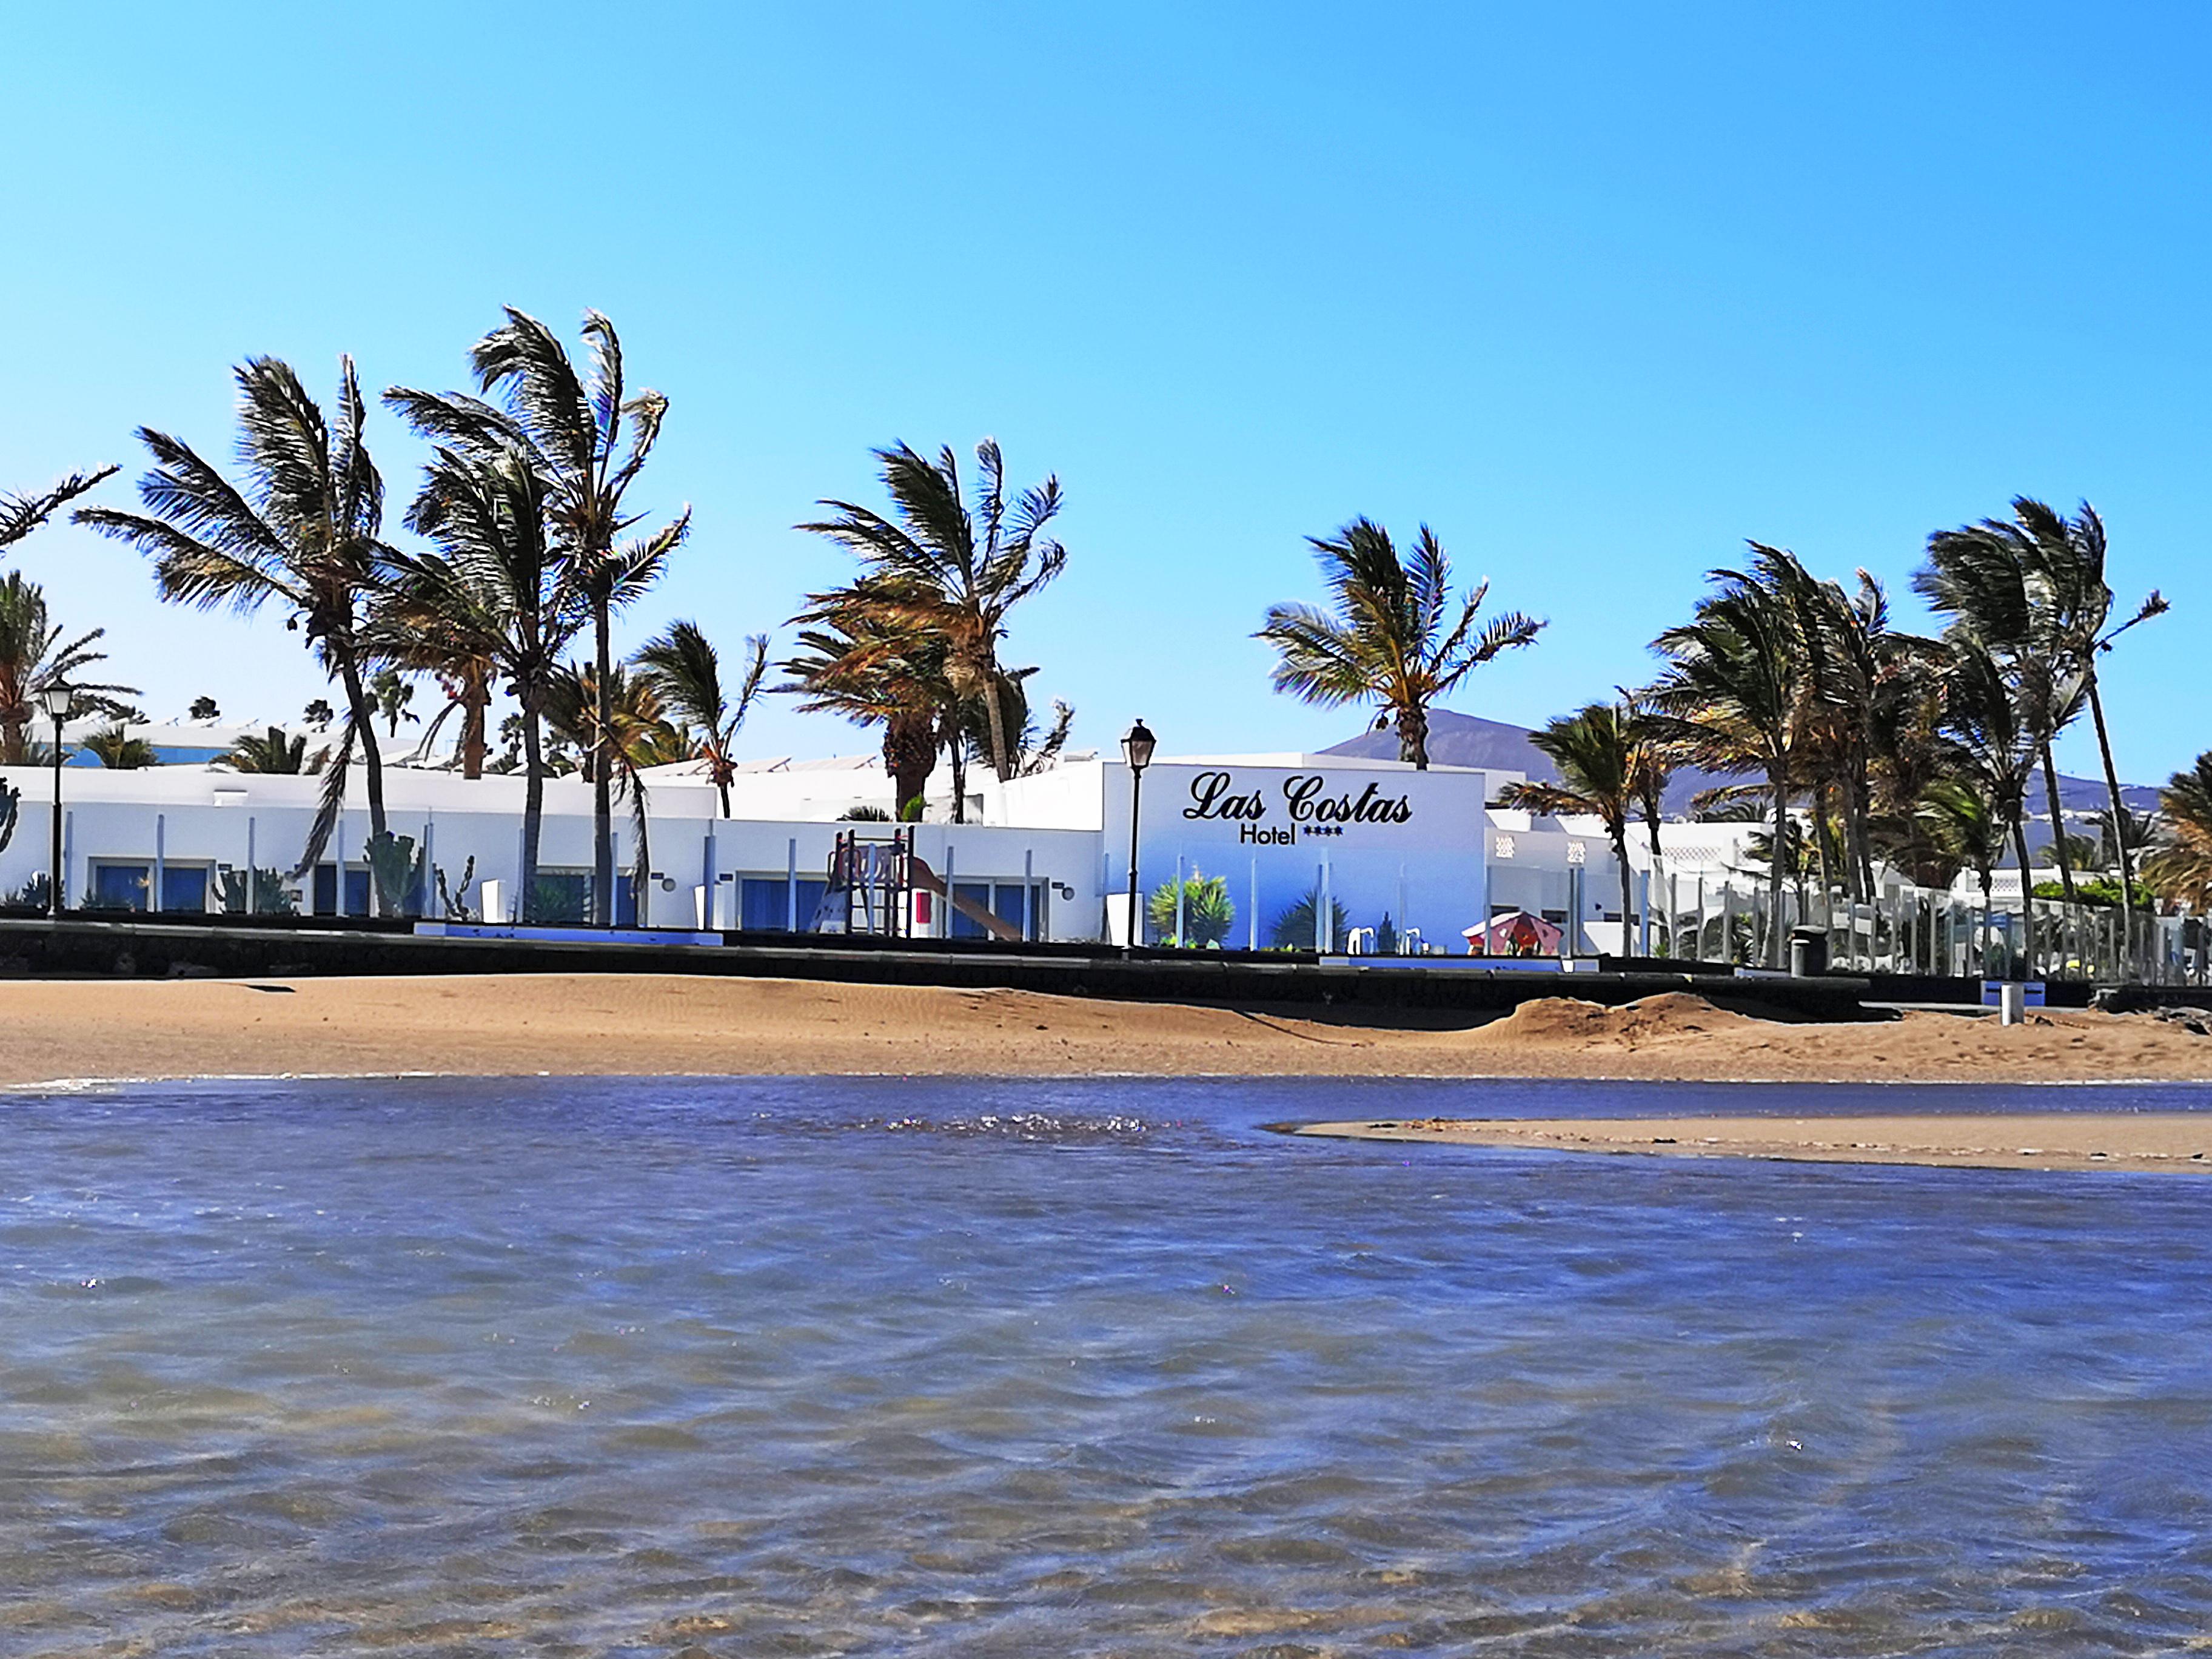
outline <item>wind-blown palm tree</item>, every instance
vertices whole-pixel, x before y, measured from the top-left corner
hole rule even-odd
[[[676,721],[690,728],[694,757],[704,762],[718,792],[720,816],[731,815],[730,787],[737,766],[732,746],[764,680],[769,641],[768,635],[747,635],[734,706],[725,692],[718,651],[695,622],[678,620],[632,657],[637,678]]]
[[[874,602],[896,611],[900,620],[944,643],[945,681],[955,698],[984,704],[993,768],[1001,781],[1014,775],[1000,698],[1003,683],[998,650],[1012,609],[1052,581],[1066,566],[1066,550],[1045,532],[1061,506],[1061,490],[1054,476],[1007,499],[1002,455],[995,440],[985,439],[976,448],[977,474],[971,501],[963,501],[957,461],[948,447],[933,462],[903,443],[875,452],[896,518],[844,501],[823,500],[836,517],[798,526],[835,540],[863,560],[865,577],[878,579]],[[949,725],[954,733],[965,723],[956,717]]]
[[[306,754],[307,739],[305,735],[289,736],[279,727],[271,725],[262,736],[250,733],[241,736],[227,753],[211,763],[216,766],[246,774],[269,775],[298,775],[319,769],[321,756],[311,765]]]
[[[570,663],[556,671],[549,687],[546,714],[549,726],[578,744],[586,756],[586,770],[611,763],[615,793],[629,803],[635,844],[632,880],[633,911],[637,917],[647,915],[651,860],[648,799],[643,770],[688,758],[690,746],[666,714],[653,687],[617,664],[608,695],[602,697],[593,666]],[[611,710],[611,727],[602,732],[601,710]]]
[[[501,678],[518,707],[526,791],[519,888],[521,921],[533,921],[547,767],[543,742],[544,718],[563,652],[592,617],[588,602],[548,537],[547,484],[527,449],[513,447],[492,453],[440,448],[407,517],[409,526],[433,542],[435,553],[395,555],[392,596],[381,621],[389,629],[422,641],[426,650]]]
[[[370,684],[370,693],[377,710],[386,721],[388,735],[396,738],[400,723],[418,723],[418,717],[408,710],[415,691],[415,684],[397,668],[386,668],[378,672]]]
[[[125,726],[119,721],[87,738],[83,749],[99,760],[103,767],[112,769],[138,769],[154,767],[160,763],[158,754],[149,742],[129,735]]]
[[[138,694],[136,687],[82,680],[84,671],[106,659],[106,653],[88,648],[104,636],[104,629],[94,629],[64,642],[64,629],[51,622],[42,588],[15,570],[0,577],[0,763],[21,765],[33,758],[28,733],[43,714],[40,695],[50,686],[68,685],[74,692],[72,715],[94,712],[120,718],[137,713],[120,698]]]
[[[611,629],[613,613],[648,586],[689,532],[689,508],[660,529],[623,541],[642,518],[624,503],[659,434],[668,401],[659,392],[627,390],[621,344],[613,324],[599,312],[586,312],[582,327],[590,361],[580,373],[552,330],[525,313],[507,307],[505,322],[475,343],[471,360],[482,393],[501,397],[503,408],[464,394],[391,388],[386,398],[423,436],[482,459],[520,449],[544,478],[550,538],[589,605],[594,638],[595,689],[604,700],[614,686]],[[613,857],[611,790],[615,757],[610,753],[594,769],[594,920],[611,921]],[[603,700],[592,725],[604,744],[613,729],[613,708]]]
[[[2085,707],[2093,713],[2110,798],[2115,811],[2123,805],[2098,688],[2097,659],[2122,633],[2168,608],[2154,591],[2124,623],[2111,626],[2113,596],[2105,579],[2106,535],[2100,518],[2085,501],[2071,520],[2030,497],[2015,498],[2012,521],[1991,520],[1929,537],[1927,562],[1914,577],[1915,588],[1936,609],[1954,617],[1950,633],[1976,638],[2002,665],[2040,763],[2063,888],[2070,901],[2075,896],[2071,860],[2067,853],[2054,753],[2054,740]],[[2122,848],[2124,876],[2131,849]]]
[[[1972,868],[1977,876],[1985,915],[1991,907],[1994,873],[2003,860],[2009,826],[1999,805],[1983,787],[1981,780],[1970,776],[1948,776],[1931,781],[1922,796],[1915,818],[1926,838],[1959,868]]]
[[[2107,541],[2100,517],[2086,501],[2070,520],[2033,498],[2021,497],[2013,503],[2016,521],[2036,549],[2037,562],[2051,594],[2052,641],[2074,668],[2091,714],[2116,832],[2124,911],[2133,921],[2132,858],[2137,842],[2128,833],[2132,822],[2123,800],[2101,696],[2098,662],[2123,633],[2171,608],[2160,592],[2154,590],[2125,621],[2112,625],[2113,593],[2106,579]]]
[[[1530,743],[1558,765],[1562,782],[1521,781],[1506,786],[1498,794],[1501,805],[1541,812],[1585,814],[1599,817],[1613,846],[1619,873],[1624,955],[1629,954],[1629,924],[1633,908],[1632,878],[1626,845],[1629,820],[1640,806],[1642,757],[1635,719],[1613,705],[1593,702],[1569,716],[1555,718],[1529,737]]]
[[[0,549],[19,542],[46,522],[56,511],[89,491],[120,469],[111,464],[88,472],[69,474],[46,491],[26,495],[0,494]]]
[[[2188,906],[2201,915],[2212,912],[2212,750],[2200,755],[2189,770],[2174,774],[2160,792],[2161,814],[2165,821],[2166,843],[2146,857],[2142,872],[2146,884],[2160,897]]]
[[[380,540],[383,485],[364,441],[365,410],[352,361],[343,357],[336,423],[331,426],[287,363],[256,356],[236,370],[240,427],[238,456],[247,482],[240,489],[181,440],[148,428],[138,433],[156,463],[138,484],[144,514],[94,508],[79,511],[76,520],[131,543],[154,559],[157,591],[165,600],[205,609],[223,605],[250,614],[273,599],[292,610],[288,625],[300,629],[344,693],[349,718],[328,772],[321,805],[295,878],[319,860],[343,801],[348,762],[356,744],[362,757],[372,837],[380,845],[388,833],[380,754],[366,678],[373,655],[367,637],[369,608],[381,585],[388,550]],[[379,894],[379,908],[397,908],[398,894]]]
[[[1943,730],[1959,761],[1954,774],[1976,793],[2009,834],[2020,870],[2024,931],[2031,958],[2034,953],[2033,874],[2026,835],[2026,793],[2037,757],[2034,735],[2024,720],[2002,663],[1976,639],[1963,636],[1953,641],[1953,658],[1945,673]]]
[[[1273,688],[1322,708],[1367,702],[1382,709],[1398,731],[1401,760],[1427,769],[1428,708],[1453,690],[1468,674],[1504,652],[1532,644],[1546,623],[1516,611],[1502,613],[1478,629],[1479,613],[1488,592],[1486,580],[1460,596],[1455,611],[1448,556],[1429,526],[1421,526],[1409,557],[1402,559],[1386,530],[1363,516],[1344,526],[1334,538],[1309,538],[1333,599],[1329,611],[1296,602],[1273,605],[1255,637],[1273,645],[1279,659],[1271,677]]]
[[[881,750],[901,818],[918,817],[939,750],[945,740],[945,718],[957,708],[946,669],[947,647],[943,639],[915,622],[909,584],[871,574],[845,586],[808,596],[807,608],[795,618],[800,652],[781,665],[790,679],[777,690],[801,696],[803,711],[835,713],[861,725],[882,727]],[[965,817],[962,789],[955,787],[954,820]]]
[[[1662,633],[1654,647],[1669,660],[1659,680],[1644,694],[1645,702],[1668,720],[1669,737],[1698,763],[1718,772],[1764,774],[1771,799],[1771,846],[1785,847],[1790,840],[1788,811],[1796,762],[1797,636],[1790,598],[1755,567],[1752,573],[1718,569],[1711,574],[1714,589],[1697,603],[1691,623]],[[1782,965],[1782,897],[1786,861],[1778,857],[1770,863],[1768,925],[1765,952],[1770,966]],[[1762,557],[1776,551],[1753,544],[1754,555]]]

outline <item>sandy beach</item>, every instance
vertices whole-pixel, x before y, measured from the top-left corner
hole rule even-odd
[[[2212,1171],[2212,1114],[2069,1112],[2027,1114],[1972,1113],[1790,1117],[1696,1116],[1577,1120],[1439,1120],[1327,1123],[1304,1127],[1299,1133],[1316,1136],[1695,1158],[1755,1158],[1792,1161],[2050,1170],[2120,1169],[2202,1173]]]
[[[2212,1039],[2153,1017],[2047,1012],[2021,1028],[1937,1012],[1850,1025],[1784,1024],[1718,1010],[1694,997],[1672,994],[1620,1009],[1547,999],[1473,1029],[1383,1028],[1259,1010],[1126,1003],[1030,994],[700,976],[569,975],[258,980],[0,981],[0,1087],[76,1079],[337,1074],[817,1074],[1546,1077],[1741,1081],[2087,1081],[2212,1079]]]

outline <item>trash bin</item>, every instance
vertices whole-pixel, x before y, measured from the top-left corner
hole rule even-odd
[[[1790,939],[1790,973],[1794,977],[1818,976],[1826,973],[1828,966],[1828,935],[1823,928],[1800,927],[1792,929]]]

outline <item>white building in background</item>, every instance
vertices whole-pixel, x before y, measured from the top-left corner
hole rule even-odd
[[[1636,908],[1624,925],[1610,844],[1593,820],[1543,818],[1485,805],[1517,774],[1302,754],[1158,757],[1144,774],[1137,859],[1146,894],[1188,873],[1222,878],[1235,915],[1225,945],[1290,943],[1338,950],[1393,933],[1455,955],[1487,919],[1523,910],[1567,931],[1569,951],[1615,952],[1638,944],[1645,876],[1641,829],[1631,844]],[[191,913],[282,902],[312,915],[366,915],[370,905],[365,775],[353,768],[344,810],[319,863],[295,878],[324,782],[318,775],[247,775],[190,762],[123,771],[70,763],[63,773],[64,899],[69,906]],[[730,816],[696,763],[647,774],[645,915],[635,915],[630,897],[640,848],[628,805],[617,807],[617,918],[651,927],[811,931],[840,833],[889,838],[892,787],[878,757],[747,762],[732,784]],[[965,911],[916,895],[911,931],[923,937],[985,935],[981,912],[998,919],[1001,937],[1119,942],[1127,935],[1131,779],[1121,757],[1078,753],[1007,783],[971,767],[967,823],[955,824],[944,793],[911,831],[915,854],[965,902]],[[511,921],[516,908],[524,780],[386,763],[387,821],[422,862],[411,908],[434,919],[459,908],[489,922]],[[583,915],[592,865],[590,787],[574,777],[547,780],[539,865],[541,912]],[[36,765],[0,769],[19,799],[0,857],[0,896],[29,898],[48,869],[52,769]],[[1668,825],[1668,858],[1679,872],[1741,870],[1741,842],[1757,825]],[[1303,901],[1321,928],[1283,927]]]

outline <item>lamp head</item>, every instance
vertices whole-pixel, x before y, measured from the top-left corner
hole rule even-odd
[[[1133,725],[1121,741],[1126,761],[1133,773],[1140,773],[1152,762],[1158,740],[1139,718]]]
[[[58,723],[64,721],[70,714],[75,695],[72,688],[58,684],[50,684],[40,693],[40,702],[47,715]]]

